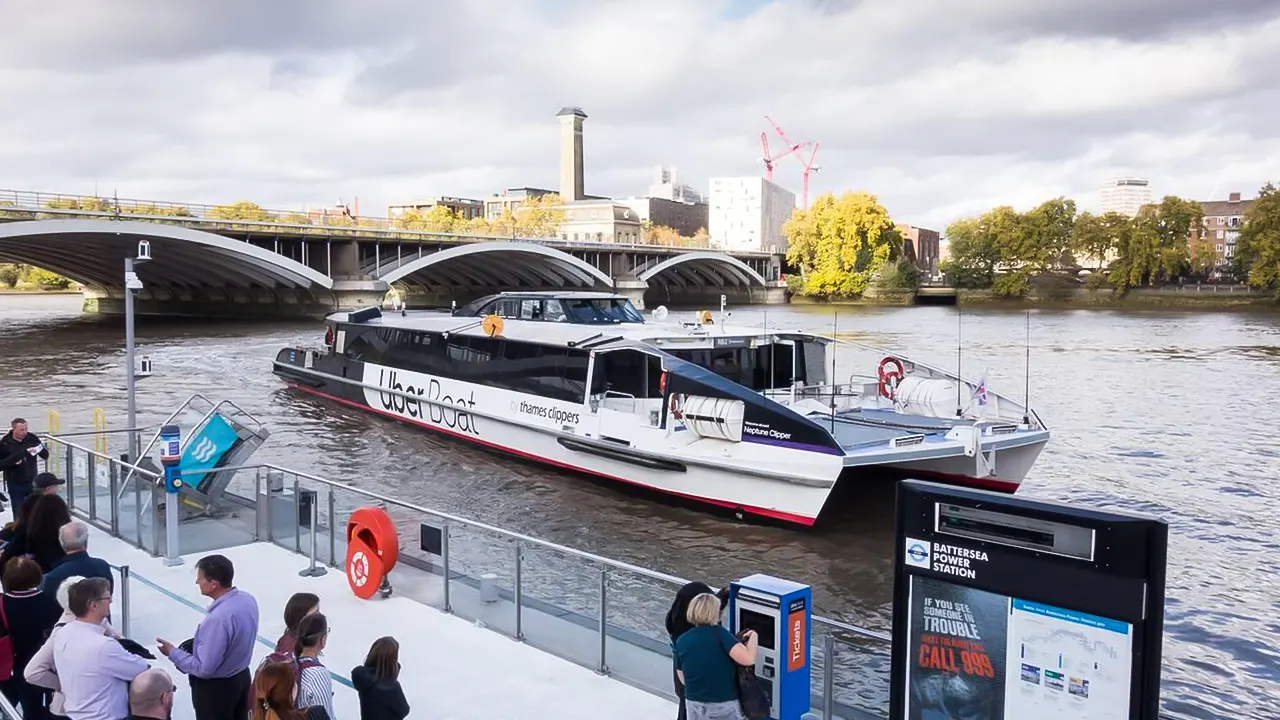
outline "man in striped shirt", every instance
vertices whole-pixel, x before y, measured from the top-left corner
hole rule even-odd
[[[206,617],[197,627],[190,653],[161,638],[157,639],[159,649],[179,671],[190,676],[192,698],[197,720],[242,720],[248,716],[248,699],[252,678],[249,670],[259,625],[259,612],[256,600],[252,595],[233,587],[234,567],[229,559],[221,555],[208,555],[196,562],[198,586],[203,594],[213,600]]]

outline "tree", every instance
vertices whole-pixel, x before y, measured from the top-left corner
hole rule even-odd
[[[989,288],[994,280],[996,268],[1000,260],[999,252],[992,235],[986,232],[980,218],[964,218],[953,223],[946,228],[950,259],[940,264],[939,270],[946,275],[957,288]]]
[[[1259,288],[1273,290],[1280,298],[1280,189],[1268,182],[1259,192],[1258,197],[1245,216],[1245,221],[1237,243],[1237,263],[1247,278],[1250,285]]]
[[[1020,264],[1041,271],[1073,264],[1071,249],[1071,239],[1076,217],[1076,202],[1064,197],[1059,197],[1043,203],[1020,217],[1023,232],[1016,235],[1022,245],[1013,249],[1013,254]]]
[[[43,289],[67,289],[71,284],[71,280],[50,271],[39,268],[31,268],[28,275],[28,281]]]
[[[865,291],[872,277],[902,254],[903,241],[891,218],[875,196],[862,192],[846,192],[837,199],[831,192],[816,199],[808,210],[796,210],[782,229],[788,240],[787,261],[801,269],[802,291],[806,294],[829,297],[857,297]]]
[[[527,198],[515,212],[513,218],[515,235],[530,238],[542,238],[557,237],[566,219],[562,201],[559,195],[553,192],[545,195]]]
[[[1189,262],[1191,274],[1207,278],[1214,271],[1217,266],[1218,255],[1213,242],[1203,239],[1198,239],[1191,244],[1189,256]]]
[[[681,246],[685,244],[685,240],[677,230],[666,226],[656,225],[646,222],[643,229],[643,242],[647,244],[673,246]]]
[[[1131,230],[1118,246],[1119,256],[1111,276],[1112,284],[1122,293],[1139,286],[1153,286],[1185,274],[1190,268],[1189,237],[1192,229],[1203,231],[1203,210],[1198,203],[1167,195],[1160,203],[1142,207],[1133,221]]]
[[[210,219],[238,220],[268,222],[277,220],[276,216],[255,203],[247,201],[240,201],[230,205],[223,205],[212,208],[207,215]]]
[[[690,239],[690,246],[695,247],[710,247],[710,238],[707,229],[704,227],[698,229]]]
[[[1116,254],[1121,237],[1130,230],[1132,220],[1125,215],[1112,211],[1099,216],[1086,212],[1078,215],[1072,231],[1071,242],[1074,255],[1083,262],[1093,262],[1098,271],[1102,270]]]
[[[21,278],[21,273],[18,265],[8,264],[0,265],[0,283],[11,289],[15,287]]]
[[[395,222],[395,226],[408,230],[434,232],[453,232],[461,224],[461,220],[450,208],[440,205],[434,205],[425,212],[415,209],[407,211],[397,218]]]

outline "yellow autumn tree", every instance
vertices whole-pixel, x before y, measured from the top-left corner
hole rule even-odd
[[[824,297],[858,297],[864,292],[875,275],[902,254],[903,241],[890,216],[875,196],[864,192],[846,192],[837,198],[830,192],[815,199],[808,210],[796,210],[784,226],[783,231],[788,240],[787,260],[800,268],[803,294]]]
[[[558,236],[560,230],[566,219],[560,196],[554,193],[526,199],[515,212],[513,218],[515,234],[520,237],[531,238],[546,238]]]
[[[429,232],[453,232],[461,224],[460,219],[450,208],[440,205],[434,205],[424,212],[416,209],[405,212],[395,220],[395,226],[402,229]]]
[[[240,201],[233,204],[217,206],[208,211],[208,217],[212,219],[258,221],[273,221],[278,219],[275,215],[255,203],[247,201]]]

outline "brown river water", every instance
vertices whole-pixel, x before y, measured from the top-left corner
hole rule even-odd
[[[1171,524],[1162,704],[1170,718],[1280,718],[1280,539],[1267,523],[1280,517],[1280,314],[1054,311],[1031,312],[1031,403],[1055,434],[1020,492],[1029,496],[1158,515]],[[745,524],[631,494],[457,444],[398,424],[286,390],[269,368],[279,346],[320,342],[319,323],[233,323],[141,318],[138,331],[139,352],[155,358],[156,375],[138,384],[139,423],[153,426],[193,391],[231,400],[265,420],[275,434],[260,454],[284,466],[387,491],[402,498],[634,564],[715,583],[761,570],[813,584],[816,612],[863,626],[888,630],[892,579],[892,488],[871,487],[813,532]],[[123,321],[80,315],[78,296],[0,296],[0,416],[26,416],[37,433],[44,430],[49,409],[60,412],[62,431],[91,430],[93,407],[106,408],[110,425],[124,427]],[[932,365],[955,367],[956,308],[840,308],[840,334],[888,347]],[[962,320],[965,375],[988,376],[991,389],[1022,399],[1026,320],[1023,312],[966,309]],[[830,307],[768,307],[769,325],[830,331]],[[734,324],[760,323],[763,307],[734,308]]]

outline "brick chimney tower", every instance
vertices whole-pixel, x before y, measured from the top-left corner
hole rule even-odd
[[[583,139],[583,123],[587,116],[580,107],[563,107],[557,114],[560,124],[560,193],[562,201],[567,202],[585,199],[584,180]]]

